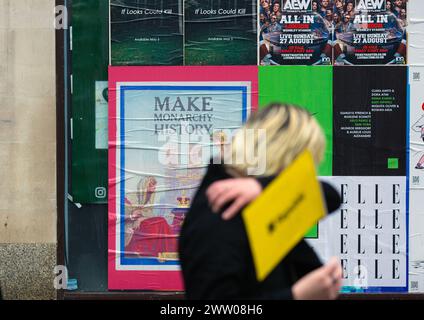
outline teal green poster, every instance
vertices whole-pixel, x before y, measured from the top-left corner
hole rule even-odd
[[[322,66],[318,67],[308,66],[259,66],[259,104],[260,108],[272,102],[279,102],[293,104],[306,108],[316,117],[324,131],[326,136],[326,149],[325,158],[319,168],[319,175],[324,176],[332,176],[332,170],[333,112],[333,67],[329,66]]]
[[[294,104],[307,109],[315,116],[323,129],[326,137],[326,148],[325,157],[318,169],[319,176],[331,176],[332,174],[333,109],[333,66],[322,66],[318,67],[308,66],[259,66],[259,109],[270,103],[277,102]],[[318,233],[318,225],[308,235],[308,237],[316,237]]]
[[[71,110],[72,115],[71,124],[71,179],[70,194],[74,203],[107,203],[107,119],[108,92],[107,87],[108,75],[107,71],[109,54],[109,43],[108,39],[109,27],[109,1],[85,0],[72,0],[72,63],[71,67],[73,88]]]

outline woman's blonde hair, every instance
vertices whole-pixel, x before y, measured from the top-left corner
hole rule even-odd
[[[253,175],[261,175],[265,176],[276,175],[286,168],[292,161],[306,149],[310,151],[317,166],[323,158],[325,146],[325,137],[320,126],[316,120],[307,110],[293,105],[274,103],[269,105],[264,109],[253,114],[246,123],[235,135],[229,150],[226,153],[224,158],[226,166],[230,173],[240,176]],[[260,168],[264,166],[259,173],[252,172],[252,168]],[[265,134],[265,138],[261,138],[261,128]],[[247,136],[253,137],[252,141],[246,139]],[[250,136],[248,131],[253,132]],[[240,159],[245,161],[234,161]],[[263,147],[261,152],[261,142]],[[227,159],[230,155],[231,159]]]

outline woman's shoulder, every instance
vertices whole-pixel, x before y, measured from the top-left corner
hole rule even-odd
[[[197,247],[208,246],[216,248],[224,248],[228,245],[237,245],[247,241],[247,237],[241,215],[239,215],[230,220],[223,220],[219,213],[214,213],[209,206],[206,195],[200,195],[194,202],[187,214],[183,223],[180,235],[180,242],[183,247],[189,245],[192,247]]]
[[[244,225],[240,214],[230,220],[223,220],[220,213],[214,213],[210,207],[205,193],[203,191],[202,194],[198,195],[195,199],[185,218],[185,219],[181,233],[181,237],[186,237],[192,239],[197,238],[200,240],[211,236],[225,239],[241,237],[244,232]]]
[[[222,220],[220,213],[214,213],[209,205],[206,193],[207,189],[213,182],[225,179],[232,178],[226,171],[224,165],[211,163],[209,166],[201,184],[194,197],[189,210],[186,215],[181,232],[180,237],[182,243],[189,240],[193,244],[198,245],[205,241],[219,242],[232,241],[246,237],[243,223],[240,215],[230,220]]]
[[[208,200],[206,194],[208,187],[213,183],[217,181],[227,179],[232,177],[226,172],[224,165],[218,163],[218,164],[213,163],[212,160],[208,166],[200,184],[194,196],[192,201],[186,218],[197,218],[206,214],[210,214],[211,209],[208,204]]]

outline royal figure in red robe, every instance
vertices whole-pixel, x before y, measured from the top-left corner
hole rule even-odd
[[[126,222],[126,239],[125,254],[128,256],[149,257],[153,257],[161,259],[172,256],[176,256],[178,235],[184,216],[186,210],[179,209],[175,209],[171,211],[172,221],[170,225],[164,217],[153,216],[153,208],[157,182],[154,177],[147,177],[138,184],[137,200],[138,204],[135,208],[131,210]],[[189,201],[182,197],[178,199],[180,204]]]

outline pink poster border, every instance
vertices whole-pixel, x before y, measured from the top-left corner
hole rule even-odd
[[[251,110],[256,112],[258,105],[258,66],[231,66],[221,67],[217,66],[163,67],[117,67],[109,66],[109,73],[109,162],[108,171],[109,177],[108,182],[109,186],[108,227],[108,290],[144,290],[167,291],[184,291],[181,271],[126,271],[116,270],[116,228],[117,224],[116,213],[116,165],[117,127],[116,123],[117,117],[116,107],[117,95],[116,86],[117,82],[141,82],[188,81],[195,82],[214,81],[218,82],[231,81],[251,81]]]

